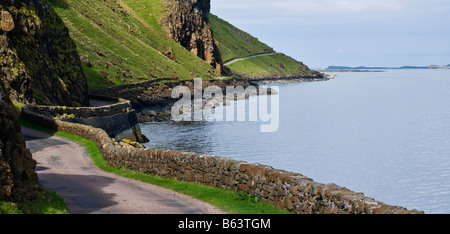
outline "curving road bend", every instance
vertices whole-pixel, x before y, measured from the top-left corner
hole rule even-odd
[[[225,63],[224,66],[227,66],[232,64],[236,62],[248,59],[253,58],[264,56],[272,55],[276,54],[280,54],[277,52],[274,53],[260,54],[247,57],[243,58],[238,58]]]
[[[84,147],[77,143],[64,138],[51,135],[22,126],[22,132],[25,138],[27,146],[31,151],[34,159],[38,162],[36,169],[41,184],[46,188],[56,192],[64,199],[71,214],[218,214],[223,212],[209,204],[179,193],[153,185],[125,178],[102,171],[93,164]]]

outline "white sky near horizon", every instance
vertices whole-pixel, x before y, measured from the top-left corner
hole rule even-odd
[[[241,29],[248,32],[276,50],[303,62],[313,68],[324,68],[331,65],[352,66],[398,66],[409,65],[413,66],[444,65],[450,64],[450,0],[297,0],[211,0],[212,13],[229,22]]]

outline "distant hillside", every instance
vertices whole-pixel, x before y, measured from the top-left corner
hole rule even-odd
[[[448,65],[441,66],[439,65],[419,66],[411,66],[391,67],[374,67],[360,66],[356,67],[346,66],[329,66],[325,69],[328,70],[355,70],[368,69],[366,70],[375,69],[450,69],[450,64]]]
[[[253,79],[276,78],[290,78],[313,77],[321,77],[323,76],[320,72],[312,70],[307,66],[301,62],[297,61],[289,56],[279,53],[275,54],[247,59],[239,61],[227,66],[232,70],[234,74],[240,75],[240,76]]]
[[[210,13],[210,20],[212,29],[215,37],[219,44],[219,48],[222,55],[222,60],[226,63],[235,59],[248,58],[233,63],[227,66],[235,74],[243,77],[255,79],[268,78],[281,78],[304,77],[322,77],[321,73],[312,70],[303,63],[281,53],[277,53],[270,47],[249,34],[239,29],[222,19]],[[255,57],[251,57],[263,54],[271,54],[265,56]]]
[[[243,58],[258,54],[263,54],[272,53],[276,52],[272,48],[265,44],[261,42],[256,38],[249,34],[237,28],[226,21],[213,14],[210,14],[210,20],[212,29],[214,33],[214,36],[219,43],[219,46],[222,57],[223,62],[225,63],[238,58]]]
[[[69,28],[71,36],[77,44],[79,54],[83,57],[83,68],[89,77],[88,87],[92,89],[151,79],[158,77],[175,77],[181,79],[191,79],[198,76],[209,80],[222,75],[209,64],[177,43],[166,35],[159,21],[167,12],[165,0],[63,0],[48,0]]]

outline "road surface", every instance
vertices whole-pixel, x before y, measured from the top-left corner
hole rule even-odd
[[[222,212],[211,205],[181,194],[153,185],[125,178],[102,171],[93,164],[84,147],[77,143],[64,138],[54,136],[22,126],[22,132],[25,138],[27,146],[31,151],[34,159],[38,162],[36,169],[41,184],[48,189],[54,191],[64,199],[70,212],[74,214],[216,214]]]
[[[251,56],[248,57],[235,59],[224,64],[224,66],[227,66],[239,61],[241,61],[247,59],[254,58],[258,57],[272,55],[277,54],[279,53],[270,53],[266,54],[262,54]]]

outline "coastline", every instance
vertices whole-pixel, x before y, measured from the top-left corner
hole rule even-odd
[[[271,203],[278,207],[297,214],[423,214],[423,211],[409,210],[403,207],[389,205],[366,196],[362,193],[352,191],[346,188],[332,183],[328,184],[322,184],[300,174],[274,168],[268,165],[254,164],[213,155],[161,149],[137,148],[124,148],[117,145],[104,130],[81,124],[60,121],[29,110],[24,108],[22,115],[23,119],[52,130],[65,132],[76,135],[94,142],[109,165],[116,167],[120,167],[153,175],[206,185],[239,192],[244,192],[256,196],[259,200]]]
[[[171,78],[159,78],[159,79],[136,83],[117,86],[94,90],[90,90],[90,95],[107,96],[129,100],[133,109],[135,109],[140,123],[156,121],[169,121],[171,116],[170,107],[180,99],[172,99],[171,94],[173,89],[178,86],[185,86],[189,88],[192,94],[194,89],[193,80],[179,80]],[[234,78],[228,79],[202,80],[203,89],[210,86],[218,86],[224,93],[228,85],[234,87],[241,86],[245,88],[249,86],[255,86],[258,90],[261,85],[289,83],[327,81],[331,79],[324,74],[316,76],[290,76],[271,78],[272,77],[256,78]]]
[[[352,191],[346,188],[332,183],[328,184],[319,183],[301,174],[274,168],[268,165],[254,164],[243,161],[235,160],[214,155],[171,150],[123,146],[114,141],[104,130],[86,125],[57,120],[35,112],[25,107],[22,113],[24,119],[48,128],[73,134],[91,140],[96,143],[104,158],[110,165],[123,167],[135,171],[139,171],[148,174],[211,186],[251,194],[263,201],[271,203],[276,206],[298,214],[422,214],[422,211],[410,210],[403,207],[389,205],[366,196],[362,193]],[[247,85],[259,85],[267,82],[278,83],[325,81],[329,80],[326,76],[319,78],[304,77],[300,78],[244,80]],[[169,85],[164,87],[164,93],[171,90],[172,85],[181,83],[189,85],[189,81],[174,81]],[[241,80],[227,80],[226,82],[222,81],[221,85],[243,84]],[[164,97],[161,102],[167,104],[159,107],[171,106]],[[157,100],[165,95],[155,95]],[[162,83],[154,83],[158,85],[151,88],[157,88]]]
[[[375,70],[359,69],[331,69],[329,70],[317,70],[317,71],[326,73],[329,72],[386,72],[383,70]]]

